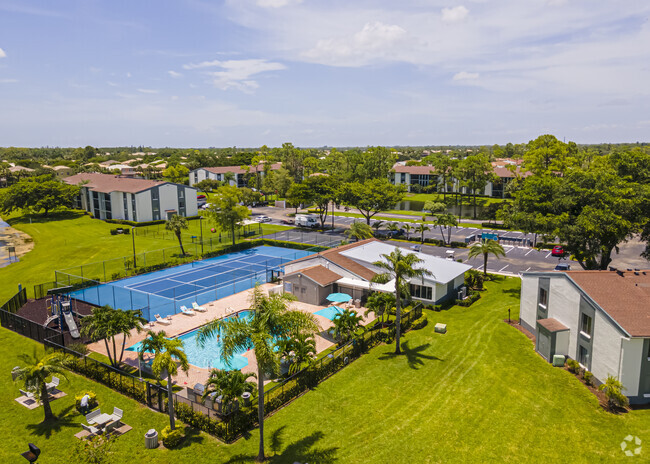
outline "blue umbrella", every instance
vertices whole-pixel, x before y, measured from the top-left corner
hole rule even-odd
[[[342,303],[347,302],[353,298],[349,295],[344,293],[332,293],[326,297],[327,300],[331,302]]]

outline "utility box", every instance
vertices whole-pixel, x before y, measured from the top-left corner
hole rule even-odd
[[[563,355],[557,355],[557,354],[553,356],[552,365],[556,367],[563,367],[565,363],[565,356]]]
[[[434,328],[435,332],[438,333],[445,334],[447,330],[446,325],[447,324],[437,323]]]

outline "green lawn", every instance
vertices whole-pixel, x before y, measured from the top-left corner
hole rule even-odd
[[[23,216],[15,214],[4,218],[11,226],[30,235],[34,242],[34,249],[22,257],[20,261],[0,269],[0,299],[2,303],[17,292],[17,287],[19,283],[28,288],[28,294],[31,298],[33,284],[54,281],[54,270],[115,258],[132,255],[132,235],[111,235],[110,230],[120,226],[91,218],[78,212],[72,212],[54,213],[47,218],[36,216]],[[168,233],[163,235],[164,225],[143,228],[151,233],[144,235],[135,235],[135,247],[137,253],[165,248],[176,247],[178,243],[177,239]],[[189,251],[194,251],[190,235],[200,236],[199,220],[189,221],[190,228],[183,237],[183,241]],[[211,224],[204,220],[203,228],[204,240],[218,236],[210,232]],[[263,224],[264,232],[269,233],[286,229],[286,227]],[[225,247],[230,242],[224,241]]]
[[[444,195],[435,193],[430,194],[422,193],[418,194],[414,193],[407,193],[404,200],[417,201],[443,201]],[[502,203],[510,200],[491,197],[477,196],[477,205],[484,206],[495,203]],[[470,195],[463,195],[463,205],[473,205],[473,197]],[[456,198],[454,194],[447,194],[446,198]]]
[[[442,312],[427,311],[430,324],[421,330],[408,333],[404,340],[405,355],[393,356],[393,346],[379,346],[266,421],[267,453],[275,456],[270,462],[349,463],[495,462],[597,462],[628,461],[620,449],[621,440],[628,434],[639,436],[645,443],[650,443],[650,410],[641,410],[618,416],[603,412],[594,396],[571,374],[551,366],[534,353],[532,343],[518,331],[502,322],[511,307],[513,319],[517,317],[519,280],[499,278],[499,282],[489,282],[483,298],[469,308],[454,307]],[[135,429],[118,439],[111,462],[149,463],[170,462],[220,463],[248,462],[256,453],[257,431],[231,445],[224,445],[203,434],[193,434],[188,444],[176,451],[143,450],[143,433],[150,427],[163,428],[166,419],[107,389],[71,374],[71,383],[62,385],[63,391],[74,392],[90,386],[96,392],[103,407],[124,407],[126,421]],[[81,417],[72,415],[53,431],[38,424],[42,417],[42,410],[27,411],[12,399],[18,395],[17,387],[11,386],[8,371],[19,363],[16,353],[30,351],[33,343],[3,329],[0,333],[0,349],[3,353],[0,386],[6,394],[1,400],[0,432],[4,438],[0,447],[0,462],[12,462],[16,453],[32,441],[44,449],[42,463],[69,461],[69,451]],[[71,395],[53,403],[55,412],[73,414]],[[434,322],[446,323],[449,331],[446,335],[434,334]],[[640,460],[646,459],[650,451],[644,449]]]

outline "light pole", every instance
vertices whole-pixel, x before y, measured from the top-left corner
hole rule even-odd
[[[201,244],[202,256],[204,252],[203,235],[202,224],[203,216],[199,216],[200,224],[201,240]]]
[[[132,239],[133,260],[133,262],[134,270],[136,266],[137,267],[136,261],[135,242],[135,227],[133,226],[131,231]]]

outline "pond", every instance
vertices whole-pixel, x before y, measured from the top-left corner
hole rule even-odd
[[[425,202],[414,200],[405,200],[398,203],[395,208],[397,210],[411,211],[418,212],[422,212]],[[469,198],[470,204],[464,203],[462,207],[462,217],[473,217],[473,207]],[[460,209],[460,205],[452,205],[446,209],[446,212],[451,213],[458,216]],[[478,205],[476,209],[478,219],[486,214],[486,208]]]
[[[9,227],[9,224],[0,219],[0,267],[4,267],[10,264],[9,256],[7,250],[7,242],[4,240],[2,238],[6,231],[6,228]]]

